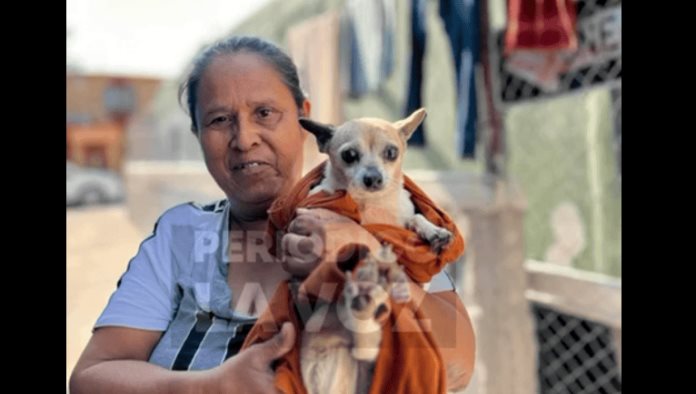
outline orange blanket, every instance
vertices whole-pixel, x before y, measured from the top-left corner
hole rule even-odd
[[[391,314],[384,324],[382,331],[383,335],[370,393],[446,393],[445,368],[431,332],[427,328],[425,315],[411,302],[401,304],[393,303]],[[433,223],[450,231],[454,236],[452,242],[439,254],[434,253],[427,242],[420,239],[417,234],[404,228],[383,224],[370,224],[363,226],[380,241],[391,244],[407,274],[416,282],[427,282],[447,264],[456,260],[464,252],[464,240],[451,218],[436,206],[414,182],[404,176],[404,183],[417,210]],[[289,321],[297,328],[296,346],[276,364],[276,386],[282,393],[306,393],[302,381],[299,359],[300,340],[303,323],[296,311],[288,282],[283,282],[278,287],[268,306],[246,338],[243,348],[267,340],[277,333],[283,321]],[[270,250],[274,255],[276,251],[277,232],[284,231],[293,218],[297,207],[330,209],[361,223],[357,204],[343,190],[330,195],[324,192],[308,196],[309,190],[323,179],[324,162],[308,173],[288,194],[277,199],[269,211],[269,225],[268,230],[272,244]],[[326,262],[319,265],[302,283],[301,293],[311,300],[323,299],[336,300],[341,292],[345,278],[342,269],[334,262]],[[325,284],[337,284],[327,293]]]

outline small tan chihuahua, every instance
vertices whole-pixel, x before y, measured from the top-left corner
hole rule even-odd
[[[381,338],[381,324],[389,314],[391,302],[407,302],[410,298],[407,277],[388,244],[376,256],[368,255],[365,263],[356,270],[355,277],[349,270],[342,294],[338,302],[321,306],[312,315],[305,326],[300,354],[302,376],[308,393],[368,393],[374,365],[378,355]],[[362,224],[382,223],[405,227],[416,232],[420,237],[428,242],[434,251],[439,252],[451,242],[453,235],[447,230],[431,223],[421,214],[416,213],[408,191],[403,186],[402,160],[409,138],[426,116],[425,109],[419,109],[406,118],[393,123],[378,118],[363,118],[349,121],[338,127],[319,123],[305,118],[299,118],[300,125],[315,135],[320,151],[329,155],[323,180],[310,191],[310,195],[324,190],[330,193],[344,189],[359,206]]]
[[[432,249],[438,252],[450,243],[453,235],[447,230],[434,225],[421,214],[416,213],[408,191],[403,188],[402,160],[407,146],[407,141],[426,116],[426,109],[420,108],[406,118],[393,123],[381,119],[365,118],[349,121],[338,127],[323,124],[301,117],[299,122],[307,130],[315,135],[320,151],[329,155],[322,182],[310,191],[310,195],[324,190],[330,193],[339,190],[346,190],[353,200],[359,205],[362,224],[383,223],[402,226],[414,231],[423,239],[429,242]]]

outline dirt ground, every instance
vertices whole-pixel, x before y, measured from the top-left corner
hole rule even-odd
[[[66,297],[67,315],[67,359],[66,382],[80,354],[89,340],[92,327],[116,287],[116,283],[126,268],[129,261],[136,252],[141,241],[147,235],[140,232],[131,222],[123,205],[82,208],[68,208],[66,212],[67,232],[66,242],[67,264],[67,293]]]

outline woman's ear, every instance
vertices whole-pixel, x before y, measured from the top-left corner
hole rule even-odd
[[[307,99],[305,99],[302,106],[302,113],[299,115],[303,117],[310,118],[311,116],[311,104],[309,100]]]

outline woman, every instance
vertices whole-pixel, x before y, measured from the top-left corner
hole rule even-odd
[[[285,252],[280,262],[268,254],[262,241],[269,207],[276,198],[290,188],[301,178],[303,145],[306,135],[297,118],[310,115],[311,105],[301,91],[296,69],[290,58],[273,44],[255,37],[232,37],[205,50],[197,59],[180,93],[185,94],[193,132],[201,145],[207,168],[228,199],[206,206],[185,204],[172,208],[161,216],[151,236],[144,241],[96,324],[92,337],[75,368],[70,381],[71,392],[118,391],[153,393],[164,392],[225,392],[236,391],[274,393],[271,363],[291,349],[296,333],[288,323],[270,340],[238,352],[245,334],[279,283],[291,275],[305,276],[320,262],[334,259],[339,249],[358,240],[374,250],[379,246],[377,240],[358,224],[328,210],[315,209],[297,214],[303,230],[286,234],[282,240]],[[420,293],[415,295],[431,320],[443,359],[448,367],[448,387],[455,389],[468,384],[473,364],[473,335],[467,314],[449,282],[434,278],[428,294],[418,287]]]

